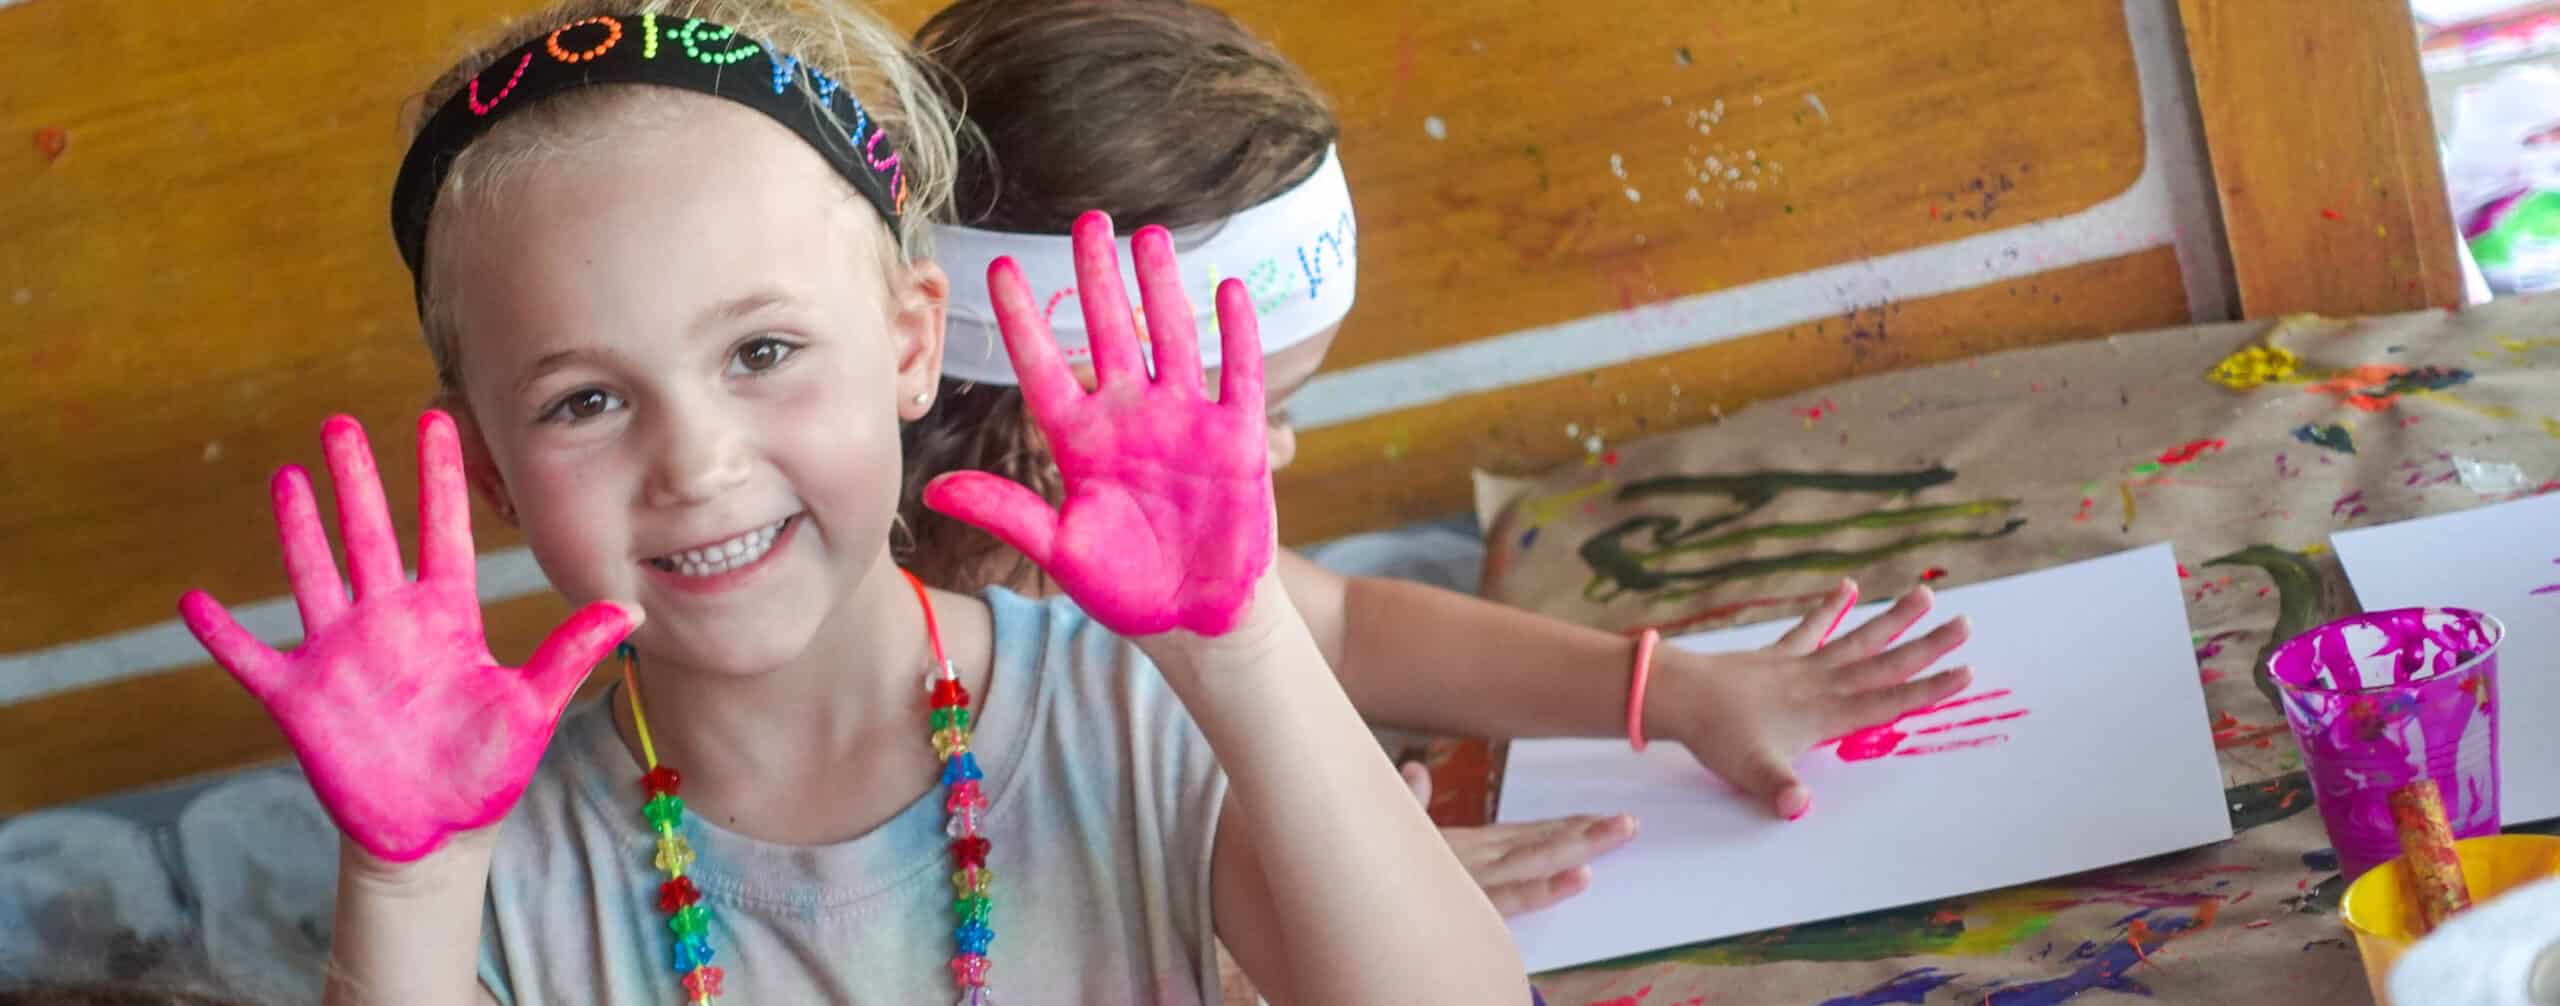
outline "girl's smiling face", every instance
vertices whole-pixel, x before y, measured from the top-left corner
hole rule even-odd
[[[637,603],[648,615],[638,645],[692,667],[743,673],[773,668],[799,655],[860,581],[884,564],[900,479],[899,422],[919,416],[938,376],[945,278],[930,262],[903,263],[879,216],[807,144],[761,114],[712,97],[671,92],[608,101],[564,150],[548,144],[498,189],[439,212],[430,256],[440,307],[456,333],[462,410],[476,444],[475,484],[519,523],[548,578],[573,603],[605,598]]]

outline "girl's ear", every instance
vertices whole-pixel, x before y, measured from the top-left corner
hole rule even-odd
[[[438,395],[433,407],[444,410],[454,418],[464,457],[466,480],[475,494],[492,509],[502,521],[511,527],[518,526],[518,515],[510,494],[471,412],[459,395],[448,392]]]
[[[895,300],[891,322],[897,357],[897,408],[902,421],[914,422],[929,412],[939,388],[950,280],[938,264],[928,259],[904,261],[891,285]]]

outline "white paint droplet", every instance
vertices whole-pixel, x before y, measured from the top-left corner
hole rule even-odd
[[[33,298],[33,294],[31,288],[17,288],[12,295],[13,303],[17,305],[25,305],[31,302]]]
[[[1813,108],[1824,122],[1830,122],[1827,110],[1817,95],[1809,92],[1805,97],[1806,102]]]
[[[223,456],[223,447],[219,441],[209,441],[203,451],[203,462],[212,463],[217,461]]]
[[[1624,189],[1624,193],[1628,200],[1632,203],[1640,202],[1642,197],[1641,192],[1633,187],[1628,187]]]
[[[1581,431],[1578,423],[1569,423],[1566,427],[1566,433],[1568,437],[1577,437],[1581,436]]]
[[[1610,157],[1610,170],[1615,177],[1624,180],[1627,176],[1621,154],[1613,153]]]
[[[1424,123],[1424,130],[1429,137],[1434,140],[1445,140],[1447,135],[1447,128],[1445,123],[1439,116],[1429,116]]]
[[[2461,483],[2473,492],[2485,495],[2523,491],[2533,484],[2518,465],[2502,462],[2485,462],[2466,457],[2455,457],[2453,461]]]
[[[1604,445],[1603,439],[1596,434],[1585,439],[1584,446],[1586,453],[1595,454],[1601,453]]]

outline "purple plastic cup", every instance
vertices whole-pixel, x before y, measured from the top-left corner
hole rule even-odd
[[[2354,615],[2311,630],[2283,643],[2269,658],[2270,669],[2343,874],[2349,880],[2400,855],[2398,839],[2388,801],[2394,789],[2423,777],[2435,779],[2456,838],[2498,834],[2500,824],[2497,746],[2496,651],[2504,635],[2503,625],[2485,613],[2455,608],[2408,608]]]

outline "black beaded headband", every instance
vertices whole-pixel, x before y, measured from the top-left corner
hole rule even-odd
[[[727,99],[761,111],[809,143],[873,205],[896,234],[908,188],[895,144],[851,92],[819,70],[723,26],[699,20],[626,15],[590,17],[570,22],[497,58],[435,112],[411,144],[398,175],[391,202],[392,230],[423,306],[427,222],[447,172],[463,150],[506,115],[563,92],[594,84],[639,83],[673,86]]]

